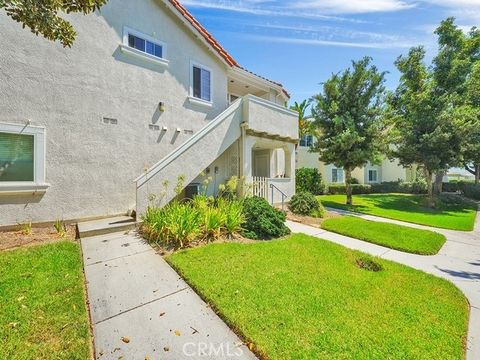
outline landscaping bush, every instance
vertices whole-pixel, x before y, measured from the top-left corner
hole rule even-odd
[[[143,222],[142,231],[147,240],[157,243],[161,243],[176,248],[182,248],[197,240],[215,240],[220,238],[225,235],[230,236],[236,233],[240,233],[245,220],[245,216],[243,210],[243,203],[238,200],[229,200],[225,198],[216,198],[199,195],[189,202],[184,202],[174,201],[162,208],[154,207],[149,208],[143,218]]]
[[[246,221],[243,234],[247,237],[253,239],[268,239],[281,237],[289,234],[290,230],[285,226],[286,214],[271,206],[264,198],[256,197],[252,197],[244,200],[244,212]]]
[[[480,200],[480,184],[476,184],[472,182],[460,181],[454,182],[443,183],[443,192],[455,192],[459,191],[466,197],[476,200]]]
[[[324,213],[324,209],[320,202],[313,194],[307,192],[303,192],[297,194],[292,197],[289,203],[289,209],[295,214],[306,215],[318,217],[323,217]]]
[[[314,168],[301,168],[296,170],[296,192],[299,193],[307,192],[311,193],[315,195],[320,195],[324,193],[325,189],[325,185],[322,180],[322,177],[318,169]]]
[[[372,189],[371,185],[359,184],[352,184],[352,193],[355,194],[368,194],[372,192]],[[336,194],[346,194],[346,185],[344,184],[330,184],[328,188],[328,193],[333,195]]]
[[[376,184],[371,184],[371,193],[398,193],[421,194],[427,194],[427,185],[425,181],[419,181],[411,182],[396,181],[390,182],[384,182]]]

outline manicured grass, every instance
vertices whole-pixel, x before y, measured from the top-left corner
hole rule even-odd
[[[285,240],[246,244],[230,243],[214,244],[173,254],[167,259],[221,315],[235,329],[255,345],[256,350],[274,360],[309,359],[464,359],[469,307],[464,295],[452,284],[444,280],[396,263],[374,258],[329,242],[297,233]],[[358,268],[357,262],[359,258],[374,260],[385,268],[379,273]]]
[[[476,213],[476,207],[469,203],[462,205],[445,205],[439,209],[432,209],[424,206],[425,196],[420,195],[400,194],[371,194],[367,195],[353,195],[354,206],[345,205],[346,195],[332,195],[320,196],[319,198],[324,206],[369,214],[403,221],[435,227],[449,229],[467,231],[473,230]]]
[[[84,279],[79,245],[73,242],[63,242],[7,252],[0,252],[0,359],[77,359],[85,360],[91,358],[91,341],[84,292]]]
[[[365,220],[354,216],[344,216],[346,217],[331,218],[322,222],[321,227],[326,230],[348,236],[394,249],[411,253],[426,255],[432,255],[437,254],[447,239],[444,235],[431,231],[412,228],[410,227],[392,224]]]

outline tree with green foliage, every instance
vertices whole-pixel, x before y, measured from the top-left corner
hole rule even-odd
[[[308,107],[310,106],[310,102],[309,100],[305,100],[300,103],[296,102],[289,108],[292,110],[297,112],[298,113],[298,117],[299,137],[301,138],[310,133],[311,121],[310,123],[311,117],[312,116],[308,116],[307,113]]]
[[[5,9],[7,15],[16,21],[21,23],[24,28],[28,26],[35,35],[41,34],[46,38],[53,41],[59,41],[65,47],[71,47],[76,38],[77,34],[72,25],[72,24],[60,17],[58,13],[79,13],[88,14],[97,10],[109,0],[5,0],[0,0],[0,9]]]
[[[321,93],[313,97],[314,105],[312,111],[313,119],[313,129],[318,136],[318,141],[314,144],[313,151],[318,152],[321,161],[343,168],[345,173],[347,204],[352,204],[352,171],[356,168],[365,166],[369,162],[378,162],[384,150],[383,133],[385,129],[383,119],[385,87],[385,73],[378,70],[376,66],[372,65],[372,58],[366,57],[361,60],[352,62],[352,67],[339,74],[335,74],[323,84],[323,89]]]
[[[393,95],[389,98],[389,112],[394,125],[392,132],[393,155],[404,166],[418,164],[424,168],[428,189],[430,207],[435,205],[432,183],[434,173],[442,174],[445,170],[462,162],[465,146],[465,126],[470,121],[474,121],[473,112],[464,107],[468,81],[478,54],[477,39],[477,31],[473,30],[467,35],[454,24],[454,18],[448,18],[434,32],[438,35],[439,51],[430,68],[425,63],[425,49],[421,47],[412,48],[406,56],[400,56],[395,63],[401,74],[400,84]]]

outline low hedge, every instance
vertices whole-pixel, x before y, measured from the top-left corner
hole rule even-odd
[[[368,194],[372,193],[372,189],[371,185],[367,184],[352,184],[352,194],[356,195],[357,194]],[[332,184],[328,186],[328,193],[333,195],[336,194],[346,194],[346,185],[344,184]]]
[[[476,200],[480,200],[480,184],[476,184],[471,182],[460,181],[456,182],[443,183],[443,192],[455,192],[459,191],[466,197]]]
[[[372,184],[372,193],[399,193],[420,194],[427,194],[427,184],[423,181],[408,182],[396,181],[393,182],[384,182],[376,184]]]
[[[397,181],[395,182],[386,182],[374,184],[352,184],[352,192],[354,195],[359,194],[386,193],[397,193],[420,194],[427,194],[427,186],[425,182],[403,182]],[[345,184],[331,184],[328,188],[328,194],[346,194],[346,188]]]

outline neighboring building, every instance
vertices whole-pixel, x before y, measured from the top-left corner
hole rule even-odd
[[[117,215],[136,209],[141,215],[154,198],[166,202],[173,198],[178,176],[185,176],[185,185],[202,183],[201,172],[213,179],[207,192],[214,194],[219,184],[234,176],[244,177],[250,183],[254,177],[267,180],[261,184],[273,184],[289,197],[295,192],[295,147],[298,142],[297,114],[283,107],[289,97],[282,85],[265,79],[242,68],[235,60],[191,14],[177,0],[111,0],[94,15],[66,15],[79,34],[71,50],[37,36],[24,29],[4,14],[0,14],[0,95],[0,226],[28,221],[39,222],[61,219],[69,220]],[[274,201],[281,199],[280,191],[274,190]]]
[[[386,182],[397,181],[413,181],[415,174],[410,168],[405,168],[399,164],[397,160],[391,161],[385,158],[380,165],[369,164],[362,168],[355,169],[352,173],[352,177],[357,180],[359,184],[366,184]],[[320,161],[318,153],[312,153],[309,150],[313,143],[314,139],[310,134],[300,140],[300,144],[297,150],[297,159],[296,168],[308,167],[309,168],[318,168],[326,184],[345,183],[345,178],[344,169],[335,167],[333,164],[326,164]]]

